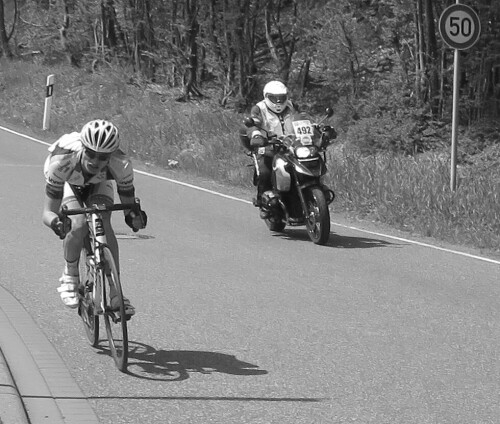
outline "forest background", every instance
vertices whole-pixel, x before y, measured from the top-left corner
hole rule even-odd
[[[333,210],[385,223],[403,230],[493,252],[500,253],[500,147],[500,3],[496,0],[470,0],[462,2],[476,9],[483,28],[478,43],[461,54],[459,124],[458,187],[450,190],[450,152],[453,76],[453,51],[442,42],[438,32],[438,19],[445,8],[456,2],[449,0],[0,0],[0,120],[7,126],[22,129],[51,142],[63,133],[79,129],[89,118],[102,117],[111,120],[120,128],[124,149],[142,163],[193,174],[235,186],[251,188],[251,169],[238,141],[237,132],[250,106],[262,98],[262,86],[271,79],[280,79],[288,85],[296,103],[319,118],[327,105],[337,112],[330,120],[340,135],[329,153],[330,172],[326,181],[338,195]],[[50,130],[41,130],[46,79],[49,74],[56,76]]]

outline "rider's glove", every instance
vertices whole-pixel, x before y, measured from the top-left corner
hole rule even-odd
[[[266,138],[261,135],[256,135],[252,137],[251,142],[251,146],[254,147],[263,147],[267,145],[268,143],[266,139]]]
[[[334,128],[330,126],[324,126],[323,128],[323,132],[329,140],[332,140],[337,138],[337,134]]]
[[[125,221],[128,226],[135,232],[146,227],[147,223],[147,216],[145,212],[141,210],[137,212],[130,210],[125,215]]]
[[[65,216],[61,221],[60,216],[56,216],[52,221],[50,225],[51,228],[54,232],[61,240],[65,238],[66,234],[70,232],[71,228],[71,219]]]

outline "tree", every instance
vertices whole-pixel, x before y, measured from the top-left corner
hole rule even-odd
[[[52,58],[65,54],[74,63],[96,62],[112,59],[123,65],[130,64],[138,75],[147,80],[182,88],[182,100],[200,96],[205,84],[211,83],[220,90],[220,104],[245,108],[260,95],[262,85],[270,78],[280,78],[308,100],[309,94],[329,96],[351,106],[356,114],[411,113],[412,107],[424,116],[430,110],[434,118],[445,118],[450,114],[451,102],[453,51],[445,46],[438,35],[436,25],[439,16],[454,0],[88,0],[36,0],[23,2],[23,16],[32,18],[21,21],[23,41],[29,37],[34,51],[42,50]],[[473,48],[462,53],[461,97],[467,121],[472,122],[490,114],[500,115],[500,3],[496,0],[470,0],[468,4],[477,10],[483,29],[481,39]],[[5,25],[15,0],[0,0],[0,54],[11,56],[9,41],[14,31],[15,19],[10,34]],[[59,38],[54,35],[54,24],[60,29]]]
[[[202,95],[197,86],[198,60],[197,38],[199,33],[200,26],[197,19],[198,9],[197,0],[186,0],[184,5],[185,23],[185,55],[187,59],[186,70],[184,80],[185,82],[183,90],[183,94],[178,100],[187,101],[191,95],[198,97],[202,96]]]
[[[12,36],[14,32],[17,19],[18,10],[17,5],[17,0],[14,0],[14,7],[15,11],[14,16],[14,20],[11,31],[8,36],[5,23],[5,9],[3,0],[0,0],[0,48],[1,46],[0,54],[0,58],[3,54],[8,58],[12,58],[13,54],[9,46],[9,41]]]
[[[286,84],[288,84],[292,61],[295,50],[296,38],[295,31],[298,9],[297,1],[291,0],[292,7],[290,16],[286,15],[289,21],[284,24],[281,20],[283,9],[282,0],[267,0],[265,11],[265,34],[269,50],[277,68],[277,72],[280,79]]]
[[[129,8],[128,10],[132,24],[132,38],[133,42],[132,55],[136,70],[141,71],[150,79],[154,78],[155,72],[155,64],[153,56],[153,52],[155,48],[155,41],[153,25],[150,10],[151,12],[150,0],[129,0]]]

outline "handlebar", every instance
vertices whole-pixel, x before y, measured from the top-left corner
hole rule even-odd
[[[88,207],[68,209],[67,205],[62,206],[60,213],[63,216],[67,216],[83,214],[90,213],[100,213],[113,211],[128,210],[132,210],[136,212],[141,211],[140,203],[139,199],[136,198],[134,203],[116,204],[111,205],[99,204],[94,204]]]

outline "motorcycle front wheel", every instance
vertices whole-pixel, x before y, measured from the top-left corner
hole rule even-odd
[[[311,187],[303,194],[305,194],[307,209],[306,226],[309,237],[315,244],[322,245],[326,244],[328,241],[330,233],[330,218],[328,206],[324,193],[319,187]]]

